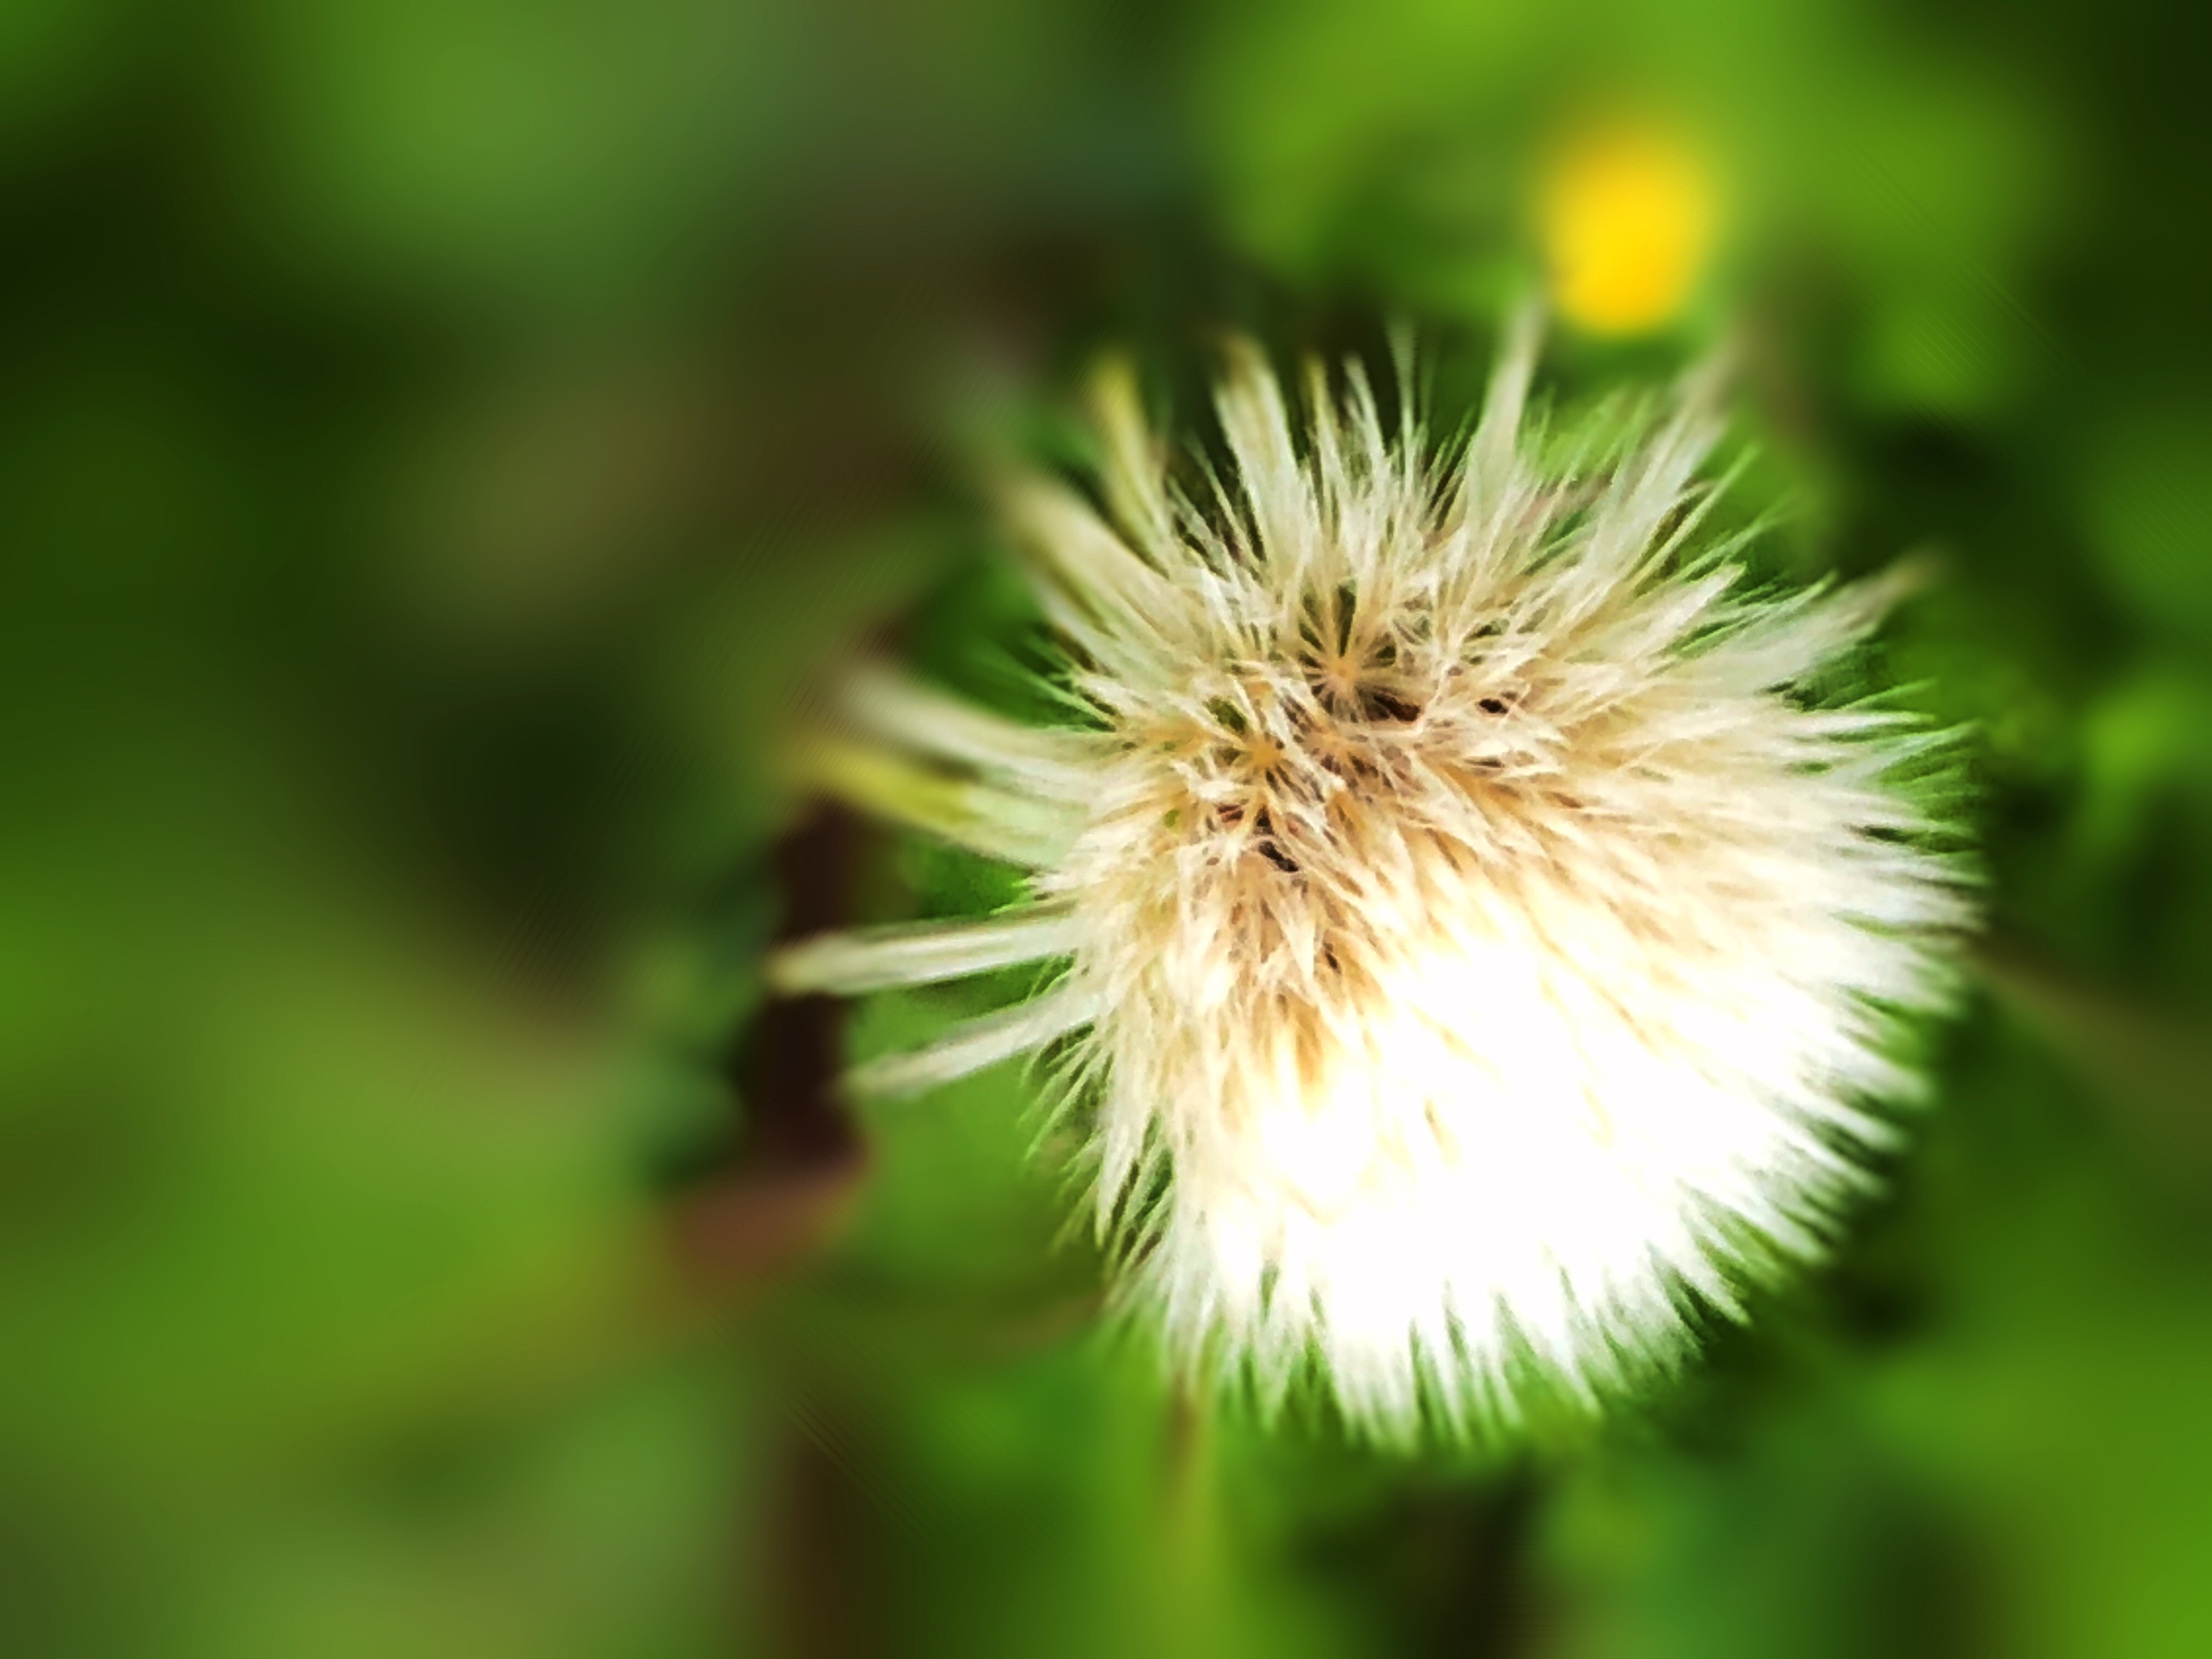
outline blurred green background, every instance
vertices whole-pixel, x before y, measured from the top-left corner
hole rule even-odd
[[[642,0],[13,0],[0,11],[0,1652],[173,1656],[816,1654],[2184,1655],[2212,1652],[2212,368],[2199,23],[2174,4],[1577,3]],[[762,1009],[756,964],[779,927],[991,906],[1003,874],[811,811],[780,778],[777,749],[823,663],[869,640],[987,699],[1013,700],[1036,633],[963,478],[981,453],[1075,454],[1068,394],[1100,346],[1133,347],[1188,424],[1223,329],[1382,363],[1390,321],[1415,328],[1447,420],[1474,397],[1502,304],[1540,276],[1547,156],[1623,120],[1686,145],[1716,216],[1681,290],[1632,334],[1556,328],[1548,371],[1564,396],[1671,373],[1725,331],[1740,339],[1747,500],[1792,504],[1766,556],[1800,576],[1936,549],[1945,575],[1885,636],[1889,666],[1946,719],[1969,723],[1993,920],[1965,1018],[1935,1041],[1939,1098],[1844,1255],[1643,1413],[1515,1452],[1375,1455],[1306,1416],[1274,1434],[1169,1399],[1141,1347],[1098,1328],[1099,1268],[1013,1068],[853,1122],[819,1087],[840,1037],[824,1009]],[[908,1039],[1006,987],[878,999],[851,1023],[857,1048]]]

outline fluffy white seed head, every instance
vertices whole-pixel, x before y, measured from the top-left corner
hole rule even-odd
[[[1698,1303],[1729,1312],[1747,1275],[1817,1253],[1883,1123],[1869,1109],[1912,1087],[1889,1054],[1897,1015],[1940,999],[1943,939],[1969,920],[1952,870],[1895,778],[1928,740],[1893,713],[1815,706],[1800,689],[1879,618],[1880,590],[1747,598],[1725,544],[1697,549],[1701,466],[1718,433],[1709,388],[1692,383],[1662,420],[1565,468],[1540,469],[1522,431],[1534,330],[1522,325],[1465,448],[1438,456],[1408,419],[1388,428],[1356,370],[1340,394],[1313,373],[1302,425],[1259,354],[1239,347],[1218,398],[1232,469],[1202,501],[1177,491],[1125,378],[1101,394],[1108,522],[1070,489],[1034,478],[1015,487],[1010,509],[1091,720],[1083,730],[1025,729],[884,676],[859,681],[851,704],[868,741],[830,754],[823,775],[862,802],[1033,868],[1034,906],[1006,917],[812,941],[776,963],[787,988],[860,989],[1064,956],[1067,970],[1046,994],[868,1070],[864,1086],[913,1091],[1073,1032],[1074,1096],[1091,1127],[1100,1225],[1118,1240],[1125,1298],[1154,1316],[1182,1364],[1250,1376],[1268,1401],[1310,1366],[1357,1426],[1381,1435],[1511,1420],[1533,1385],[1595,1401],[1680,1353]]]

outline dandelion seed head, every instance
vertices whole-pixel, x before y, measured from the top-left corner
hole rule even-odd
[[[1912,1091],[1890,1041],[1899,1013],[1942,1000],[1945,939],[1969,920],[1956,878],[1898,775],[1922,740],[1893,713],[1820,707],[1797,690],[1862,636],[1881,609],[1875,592],[1747,596],[1726,540],[1699,541],[1718,423],[1710,388],[1693,385],[1646,433],[1560,471],[1535,465],[1523,431],[1534,333],[1524,323],[1466,447],[1432,448],[1408,416],[1387,425],[1363,378],[1310,376],[1303,422],[1256,351],[1238,349],[1218,398],[1231,465],[1207,501],[1178,492],[1125,378],[1102,389],[1110,523],[1060,484],[1027,480],[1009,505],[1091,724],[1055,733],[1005,726],[913,689],[877,684],[857,704],[879,738],[973,774],[988,842],[1006,843],[994,792],[1029,815],[1035,911],[958,930],[833,942],[795,977],[831,987],[944,976],[944,965],[1066,955],[1066,974],[1046,995],[912,1060],[905,1087],[1073,1031],[1071,1097],[1089,1120],[1100,1227],[1120,1245],[1124,1304],[1154,1319],[1180,1364],[1251,1380],[1267,1403],[1311,1368],[1360,1430],[1403,1438],[1425,1419],[1462,1428],[1511,1423],[1538,1382],[1596,1404],[1681,1356],[1701,1306],[1730,1312],[1765,1262],[1816,1258],[1887,1127],[1875,1104]]]

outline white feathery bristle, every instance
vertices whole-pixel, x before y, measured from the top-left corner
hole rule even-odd
[[[1315,373],[1304,428],[1258,351],[1237,348],[1218,404],[1233,464],[1210,511],[1174,489],[1126,373],[1099,383],[1111,526],[1063,485],[1024,480],[1009,507],[1094,730],[1030,730],[877,676],[854,699],[879,750],[824,774],[892,816],[1031,868],[1034,913],[802,945],[781,959],[786,983],[839,991],[923,981],[1030,958],[1066,957],[1066,972],[1041,997],[866,1069],[862,1085],[909,1092],[1083,1029],[1070,1071],[1086,1079],[1101,1227],[1119,1236],[1126,1304],[1152,1311],[1184,1365],[1251,1377],[1269,1401],[1310,1367],[1358,1428],[1385,1437],[1513,1419],[1535,1387],[1596,1402],[1686,1350],[1696,1305],[1735,1314],[1747,1280],[1820,1253],[1911,1078],[1891,1055],[1898,1018],[1942,1000],[1948,941],[1972,921],[1956,868],[1898,776],[1929,736],[1893,713],[1813,707],[1797,690],[1879,620],[1881,586],[1775,598],[1740,595],[1726,545],[1693,550],[1719,420],[1711,377],[1691,377],[1665,418],[1563,476],[1540,469],[1522,439],[1536,331],[1517,325],[1473,438],[1456,459],[1431,455],[1410,418],[1391,433],[1356,369],[1337,398]]]

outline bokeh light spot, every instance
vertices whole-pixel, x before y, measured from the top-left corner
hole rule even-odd
[[[1623,334],[1647,331],[1671,321],[1686,304],[1709,258],[1718,220],[1718,194],[1714,169],[1695,148],[1662,126],[1613,124],[1577,131],[1554,151],[1540,179],[1540,229],[1556,307],[1571,322],[1595,333]]]

